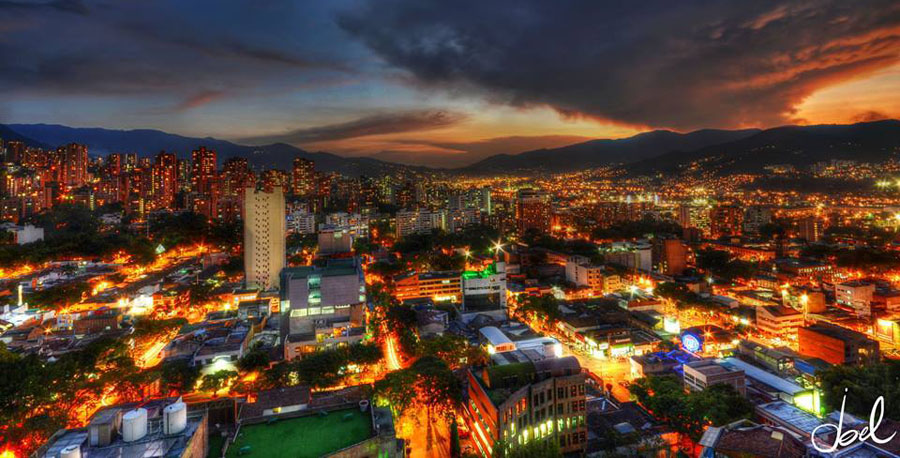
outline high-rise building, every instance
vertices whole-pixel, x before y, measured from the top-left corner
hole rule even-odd
[[[805,240],[810,243],[814,243],[820,241],[824,233],[824,230],[822,220],[816,216],[811,216],[800,219],[798,223],[798,237]]]
[[[295,158],[293,162],[292,177],[292,191],[295,196],[300,196],[305,197],[309,196],[315,192],[316,188],[315,165],[313,161],[302,158]]]
[[[152,168],[152,178],[151,189],[154,207],[160,209],[172,207],[174,202],[177,189],[177,159],[175,155],[171,153],[160,152],[155,158]]]
[[[396,233],[398,237],[403,237],[411,234],[422,233],[429,233],[433,230],[444,230],[446,227],[446,215],[444,211],[440,210],[435,211],[425,210],[415,210],[411,211],[401,211],[396,214]]]
[[[57,153],[57,157],[59,161],[59,181],[65,185],[68,189],[73,189],[82,186],[86,183],[88,178],[87,174],[88,154],[87,146],[74,143],[71,143],[63,147],[58,148]]]
[[[23,162],[25,155],[26,151],[26,147],[24,143],[20,141],[10,141],[5,144],[6,155],[5,156],[6,162],[19,163]]]
[[[244,247],[245,281],[248,287],[255,286],[265,290],[280,287],[280,273],[285,265],[285,243],[286,233],[285,200],[281,187],[274,187],[271,192],[249,187],[244,191]]]
[[[742,229],[743,217],[743,212],[740,207],[729,205],[718,205],[710,211],[710,230],[712,238],[717,238],[732,235],[740,235]]]
[[[217,166],[217,153],[213,150],[208,150],[202,146],[197,150],[192,151],[191,162],[191,190],[196,193],[204,194],[212,192],[215,186],[215,182]]]
[[[192,152],[191,163],[191,197],[190,207],[194,212],[205,215],[209,219],[218,218],[218,196],[219,192],[217,178],[217,155],[215,151],[201,147]]]
[[[687,267],[687,246],[679,239],[666,239],[662,241],[662,255],[660,260],[659,271],[666,275],[681,275]]]
[[[772,211],[768,208],[756,205],[757,206],[748,207],[744,214],[743,227],[743,232],[749,235],[758,236],[760,233],[760,228],[772,222]]]
[[[549,231],[550,227],[550,200],[547,194],[537,190],[531,189],[522,189],[518,191],[516,198],[516,218],[518,231],[520,235],[525,233],[528,229],[534,229],[545,233]]]
[[[680,226],[685,229],[692,228],[696,228],[700,230],[703,235],[708,235],[710,231],[710,211],[708,205],[690,204],[684,204],[679,209],[678,222]]]

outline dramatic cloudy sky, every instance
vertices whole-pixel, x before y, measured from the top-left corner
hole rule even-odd
[[[249,143],[288,142],[308,149],[421,163],[457,164],[492,154],[568,144],[589,138],[626,136],[649,129],[765,127],[789,123],[840,123],[900,116],[900,4],[896,1],[806,0],[802,1],[604,0],[567,1],[527,0],[189,0],[0,0],[0,121],[53,123],[114,128],[155,128],[187,135],[220,137]]]

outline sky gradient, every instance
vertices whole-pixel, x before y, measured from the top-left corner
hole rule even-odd
[[[80,127],[153,128],[191,136],[212,136],[250,144],[287,142],[307,149],[432,165],[459,165],[491,155],[569,144],[592,138],[617,138],[652,129],[768,127],[790,123],[844,123],[900,116],[900,3],[893,1],[802,1],[780,2],[712,1],[620,1],[464,0],[453,2],[430,0],[228,1],[0,0],[0,122],[56,123]]]

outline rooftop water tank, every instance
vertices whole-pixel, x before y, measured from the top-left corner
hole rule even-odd
[[[163,420],[164,434],[169,435],[181,433],[187,427],[187,411],[186,404],[179,399],[178,401],[165,407],[163,411]]]
[[[81,458],[81,449],[79,444],[72,444],[63,448],[60,452],[59,457],[62,458]]]
[[[147,432],[147,428],[148,414],[146,409],[142,408],[138,408],[125,413],[122,419],[122,434],[124,442],[132,442],[140,439],[146,436]]]

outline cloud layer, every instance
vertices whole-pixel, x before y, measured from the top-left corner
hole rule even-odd
[[[806,0],[786,2],[710,2],[701,0],[624,2],[612,0],[561,1],[529,0],[461,0],[453,3],[436,0],[368,1],[365,7],[343,13],[338,20],[343,28],[361,40],[390,65],[407,71],[422,83],[480,95],[494,101],[522,107],[548,105],[566,116],[582,116],[631,125],[688,129],[706,127],[767,126],[794,121],[795,106],[818,89],[897,64],[900,53],[900,3],[889,0],[850,2],[839,0]]]
[[[455,125],[465,120],[467,115],[450,111],[436,110],[415,111],[414,110],[371,115],[347,122],[298,129],[283,133],[246,138],[241,141],[252,144],[258,144],[279,142],[294,144],[307,144],[370,136],[419,131],[426,131]]]

